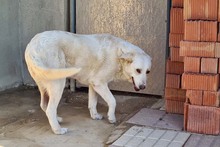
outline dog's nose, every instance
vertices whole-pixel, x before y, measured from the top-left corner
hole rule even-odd
[[[146,86],[144,85],[140,85],[139,88],[140,89],[142,90],[145,89]]]

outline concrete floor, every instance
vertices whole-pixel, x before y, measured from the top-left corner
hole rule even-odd
[[[69,129],[68,133],[64,135],[54,135],[51,130],[45,114],[40,108],[40,98],[38,90],[35,88],[29,88],[23,87],[3,92],[0,93],[0,147],[29,146],[33,147],[44,146],[49,146],[58,147],[62,146],[69,147],[67,146],[76,147],[102,147],[106,146],[106,142],[111,134],[118,126],[122,122],[126,120],[135,112],[143,107],[150,107],[157,101],[156,97],[143,95],[119,93],[118,92],[114,93],[117,102],[116,115],[118,122],[115,124],[109,124],[107,119],[97,121],[90,118],[87,106],[87,91],[80,91],[73,93],[66,89],[64,93],[58,109],[58,113],[65,121],[60,125]],[[99,98],[98,111],[106,117],[107,110],[106,103],[101,99]]]

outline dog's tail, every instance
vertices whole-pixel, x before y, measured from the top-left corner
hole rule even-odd
[[[29,71],[32,71],[31,75],[32,74],[37,74],[36,76],[46,80],[54,80],[66,78],[74,75],[80,72],[81,68],[74,67],[66,68],[49,68],[47,67],[42,63],[32,59],[26,54],[25,55],[25,59],[28,66]]]
[[[39,76],[44,79],[49,80],[54,80],[66,78],[74,75],[78,73],[81,69],[81,68],[72,67],[70,68],[65,68],[53,69],[37,66],[39,67],[35,66],[36,69],[37,67],[38,74],[37,72],[38,76]]]

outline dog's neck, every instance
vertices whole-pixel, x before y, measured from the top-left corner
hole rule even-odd
[[[128,50],[124,50],[125,47],[124,46],[128,43],[123,40],[119,40],[121,41],[116,43],[118,43],[118,48],[116,49],[117,51],[117,56],[118,68],[115,74],[115,76],[114,80],[118,80],[129,81],[131,80],[131,77],[125,72],[124,67],[127,65],[125,64],[129,64],[126,61],[121,58],[125,51],[126,51],[127,54]]]
[[[125,61],[124,61],[120,59],[118,59],[118,69],[115,75],[115,79],[113,80],[120,80],[129,81],[131,79],[129,75],[124,72],[124,65],[126,64]]]

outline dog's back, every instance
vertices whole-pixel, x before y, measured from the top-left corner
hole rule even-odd
[[[66,68],[65,56],[64,54],[57,45],[56,42],[57,38],[56,37],[52,37],[52,38],[44,34],[47,34],[47,31],[46,33],[38,34],[34,37],[28,45],[25,51],[25,58],[28,69],[31,75],[35,80],[35,81],[44,80],[54,80],[68,77],[73,75],[79,72],[81,68],[74,67]]]
[[[92,80],[97,78],[102,79],[108,81],[112,80],[114,73],[117,69],[117,50],[116,46],[117,42],[117,38],[107,34],[101,35],[79,35],[71,33],[60,31],[46,31],[35,36],[28,45],[25,52],[25,57],[28,68],[33,78],[36,79],[40,77],[47,79],[56,79],[63,78],[75,75],[74,77],[82,83],[87,84]]]

